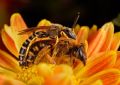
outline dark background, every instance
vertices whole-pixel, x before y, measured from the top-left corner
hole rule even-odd
[[[53,22],[62,24],[66,26],[70,26],[71,27],[73,23],[76,16],[77,12],[80,12],[80,18],[78,22],[81,25],[87,25],[91,27],[94,24],[98,25],[98,27],[100,27],[105,23],[111,21],[117,17],[120,12],[120,1],[118,0],[4,0],[0,2],[3,6],[3,12],[0,11],[0,13],[3,13],[3,17],[0,16],[0,18],[2,18],[0,27],[1,26],[2,27],[4,23],[9,23],[9,19],[12,13],[18,12],[21,13],[22,16],[26,22],[29,27],[34,26],[38,25],[37,24],[40,20],[45,18]],[[116,30],[120,30],[120,28],[117,24],[116,26]]]

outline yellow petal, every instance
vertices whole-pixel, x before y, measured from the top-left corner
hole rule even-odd
[[[51,75],[53,73],[51,69],[51,67],[55,66],[54,65],[50,65],[52,66],[42,63],[41,62],[38,66],[38,70],[37,68],[38,72],[38,76],[39,75],[43,77],[45,77]]]
[[[73,75],[72,68],[68,67],[70,66],[64,65],[58,65],[57,67],[56,65],[53,71],[54,72],[53,75],[48,75],[45,79],[45,85],[77,85],[77,81],[76,81],[74,76]]]
[[[118,49],[120,45],[120,32],[118,32],[114,34],[112,42],[110,48],[110,50],[118,50]]]
[[[13,71],[16,72],[20,71],[20,68],[18,64],[18,61],[13,58],[12,56],[1,50],[0,51],[0,66],[2,67]]]
[[[114,67],[120,69],[120,51],[117,52],[117,57],[116,62]]]
[[[86,26],[82,26],[78,32],[77,37],[77,42],[78,44],[86,42],[84,41],[87,40],[89,29],[90,28]]]
[[[37,26],[39,27],[40,26],[50,26],[52,23],[49,21],[45,19],[44,19],[40,21]]]
[[[81,84],[82,85],[88,85],[99,79],[102,80],[103,84],[104,85],[118,85],[118,84],[120,77],[120,71],[117,69],[106,69],[108,70],[104,70],[100,72],[99,72],[92,76],[84,80]]]
[[[91,84],[89,85],[103,85],[102,81],[101,80],[97,80]]]
[[[11,77],[0,75],[0,85],[26,85],[24,83],[15,79],[12,79]]]
[[[78,34],[79,29],[80,31],[80,26],[81,25],[77,24],[74,29],[75,34]]]
[[[110,46],[113,38],[114,32],[114,26],[112,22],[108,22],[110,23],[105,23],[107,24],[102,27],[103,28],[104,28],[106,32],[106,36],[104,36],[105,38],[104,44],[102,46],[100,50],[101,51],[105,51],[110,50]]]
[[[33,77],[28,81],[27,85],[44,85],[43,82],[44,84],[44,79],[41,77]]]
[[[98,56],[93,56],[89,58],[85,67],[77,72],[75,74],[77,78],[81,78],[88,77],[95,74],[96,73],[105,69],[111,68],[115,65],[117,54],[116,56],[116,52],[112,51],[107,51],[109,52],[105,52],[100,54],[100,53],[96,55]]]
[[[12,38],[3,30],[2,30],[1,34],[2,40],[7,49],[13,54],[13,55],[18,56],[18,51]]]
[[[16,77],[16,73],[7,69],[0,67],[0,75],[8,76],[12,78],[15,78]]]

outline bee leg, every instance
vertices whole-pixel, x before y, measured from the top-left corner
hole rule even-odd
[[[58,36],[56,36],[55,41],[55,43],[53,47],[55,47],[58,43],[59,41]]]
[[[56,64],[55,60],[52,58],[54,57],[52,57],[48,54],[46,54],[46,58],[48,59],[50,63],[55,64]]]
[[[75,34],[72,30],[73,29],[69,28],[66,27],[63,31],[69,38],[76,39],[76,35]]]
[[[42,48],[38,53],[36,58],[34,62],[34,64],[39,64],[41,60],[50,50],[50,46],[45,46],[47,47]]]

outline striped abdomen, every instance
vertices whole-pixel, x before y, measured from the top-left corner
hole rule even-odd
[[[32,52],[31,51],[29,52],[29,49],[32,43],[37,38],[47,37],[47,34],[45,32],[35,32],[35,33],[33,33],[33,35],[30,36],[23,44],[19,52],[19,64],[20,64],[20,66],[28,66],[28,61],[33,59],[32,58],[34,58],[34,57],[31,57],[32,56]],[[29,53],[28,55],[31,55],[31,56],[28,57],[27,55],[27,53]],[[31,52],[31,54],[30,53]],[[37,48],[38,48],[38,47]]]

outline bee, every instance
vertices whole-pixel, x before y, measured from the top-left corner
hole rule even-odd
[[[30,32],[32,32],[32,36],[31,34],[28,39],[26,39],[24,43],[23,42],[21,49],[20,47],[19,56],[19,65],[22,67],[29,67],[31,65],[40,63],[40,62],[44,56],[48,56],[50,59],[50,56],[46,53],[51,53],[51,51],[55,49],[55,45],[57,45],[59,41],[59,37],[60,39],[62,35],[62,33],[66,35],[69,38],[74,40],[76,39],[76,35],[73,30],[72,28],[62,26],[62,25],[57,24],[53,24],[50,26],[46,26],[34,27],[24,30],[20,31],[20,35]],[[86,55],[84,50],[84,46],[82,45],[78,46],[73,46],[69,48],[68,47],[68,52],[66,53],[69,53],[70,51],[71,55],[77,56],[75,57],[79,58],[82,61],[85,66],[86,62]],[[51,59],[51,62],[54,63],[55,63],[55,61]],[[76,25],[73,25],[73,29],[74,27]],[[77,18],[76,21],[78,18],[77,16]],[[49,54],[52,55],[54,54]],[[65,48],[64,50],[66,50]]]

